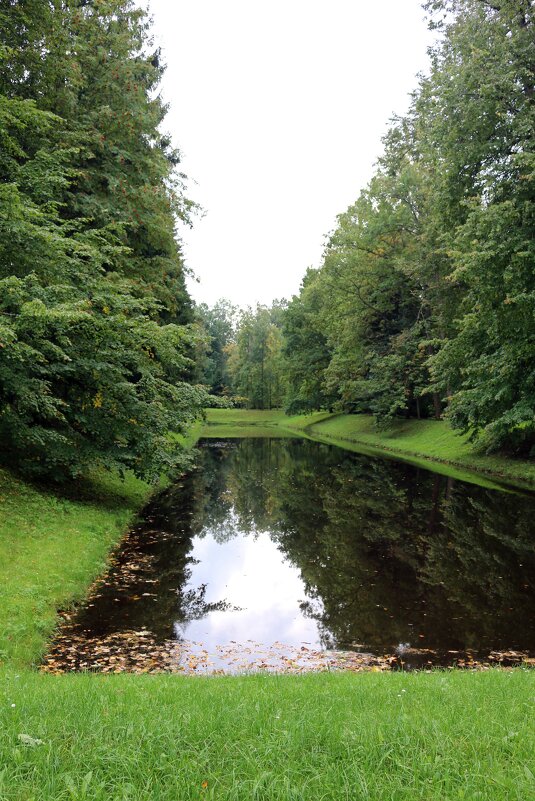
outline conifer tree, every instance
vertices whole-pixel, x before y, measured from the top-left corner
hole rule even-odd
[[[91,464],[133,469],[140,476],[151,477],[184,461],[168,435],[170,430],[180,430],[199,413],[204,393],[189,384],[193,336],[191,304],[184,285],[184,265],[176,235],[176,219],[187,220],[190,205],[183,193],[182,179],[175,171],[179,156],[159,129],[166,109],[154,94],[162,71],[150,44],[145,16],[128,0],[52,3],[19,0],[3,7],[0,19],[0,112],[2,212],[0,216],[0,309],[4,323],[0,352],[0,431],[14,462],[27,471],[56,478],[78,474]]]

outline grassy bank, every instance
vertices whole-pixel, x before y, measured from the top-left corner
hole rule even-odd
[[[391,800],[400,801],[521,801],[535,796],[535,731],[532,725],[535,683],[532,673],[494,671],[484,674],[323,674],[298,677],[255,676],[236,678],[197,679],[172,676],[41,676],[29,673],[6,678],[0,691],[0,798],[6,801],[61,801],[71,799],[148,801],[218,799],[226,801]],[[32,746],[22,743],[20,734],[42,741]]]
[[[19,667],[39,660],[47,639],[55,627],[58,609],[67,607],[75,600],[83,598],[89,585],[103,569],[110,551],[120,539],[128,524],[150,494],[151,487],[129,475],[123,483],[117,476],[103,474],[69,489],[72,497],[62,497],[52,491],[31,486],[4,470],[0,472],[1,515],[0,520],[0,661]]]
[[[237,428],[248,427],[264,427],[268,426],[287,427],[304,430],[304,429],[333,416],[327,412],[319,412],[294,416],[287,416],[281,409],[271,410],[221,409],[207,409],[206,414],[206,422],[208,426],[223,425]]]
[[[380,431],[375,428],[373,418],[367,415],[333,415],[323,412],[293,417],[289,417],[279,410],[263,411],[233,410],[208,410],[205,436],[219,428],[218,436],[222,436],[225,430],[228,436],[240,436],[240,431],[252,430],[258,426],[278,427],[317,438],[330,440],[341,447],[360,446],[370,449],[378,449],[400,457],[409,457],[412,462],[434,462],[445,467],[442,471],[458,477],[477,481],[477,474],[494,478],[499,481],[529,488],[535,488],[535,460],[517,460],[483,454],[463,437],[452,430],[446,422],[431,420],[397,420],[386,430]],[[463,475],[459,471],[474,471],[475,476]],[[488,483],[480,479],[478,483]]]
[[[56,490],[27,483],[5,469],[0,471],[0,665],[7,664],[18,668],[38,663],[57,622],[57,612],[84,598],[90,585],[102,572],[110,554],[155,488],[129,474],[123,480],[116,474],[103,471],[96,472],[84,480]],[[184,435],[169,435],[184,448],[193,448],[202,431],[204,425],[199,421]],[[166,479],[162,478],[159,484],[164,487]]]

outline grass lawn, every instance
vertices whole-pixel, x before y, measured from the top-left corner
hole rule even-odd
[[[277,425],[289,419],[281,409],[266,410],[226,409],[206,409],[207,424],[248,425]]]
[[[535,677],[532,673],[492,671],[488,673],[384,674],[187,678],[175,676],[41,676],[27,672],[4,676],[0,689],[0,798],[4,801],[61,801],[69,799],[100,801],[197,801],[202,798],[229,801],[331,801],[459,801],[524,801],[535,797]],[[41,745],[25,745],[19,735],[42,741]]]
[[[312,422],[318,422],[332,415],[321,412],[310,415],[303,415],[291,417],[286,416],[282,410],[255,410],[233,409],[207,409],[206,414],[206,422],[200,431],[197,431],[199,437],[215,439],[228,438],[240,438],[263,437],[285,438],[294,437],[297,430],[303,435]]]
[[[478,470],[500,479],[524,483],[529,486],[535,486],[535,460],[519,460],[483,454],[463,437],[453,431],[445,421],[425,420],[396,421],[389,429],[383,432],[376,431],[371,416],[339,415],[312,426],[312,433],[316,431],[327,437],[337,439],[347,439],[381,447],[395,452],[405,452],[465,468]]]
[[[303,431],[311,426],[332,418],[334,416],[328,412],[318,412],[293,416],[287,416],[281,409],[265,410],[225,409],[206,409],[206,424],[202,434],[203,436],[210,431],[212,426],[228,426],[236,429],[240,428],[245,432],[250,427],[280,427]]]
[[[112,476],[97,476],[63,496],[28,485],[5,471],[0,472],[0,801],[183,801],[205,799],[228,801],[354,801],[361,798],[371,801],[524,801],[535,796],[535,672],[494,670],[478,673],[453,671],[413,674],[321,674],[302,676],[255,675],[242,677],[192,678],[174,675],[44,675],[33,669],[55,627],[56,610],[83,596],[128,524],[150,494],[150,487],[130,477],[123,483]],[[273,413],[266,426],[271,427],[280,413]],[[265,419],[257,418],[259,430],[266,428]]]

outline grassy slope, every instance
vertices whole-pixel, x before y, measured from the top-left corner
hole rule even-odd
[[[535,796],[535,731],[533,724],[535,676],[527,672],[494,672],[484,673],[317,675],[200,679],[171,676],[41,676],[29,673],[8,677],[0,686],[0,798],[4,801],[61,801],[69,799],[100,801],[191,801],[201,799],[228,801],[355,801],[362,798],[371,801],[524,801]],[[25,748],[18,739],[19,733],[41,739],[43,744]]]
[[[529,485],[535,485],[535,461],[508,459],[504,457],[486,455],[481,453],[463,437],[454,432],[446,422],[433,420],[419,421],[414,420],[397,422],[388,431],[380,432],[375,430],[372,418],[368,416],[344,416],[334,417],[318,425],[313,426],[313,431],[321,432],[323,436],[347,439],[373,445],[379,445],[394,452],[401,451],[465,468],[478,470],[505,480],[524,482]]]
[[[57,621],[57,611],[84,597],[90,584],[102,571],[111,551],[120,540],[128,525],[147,500],[154,488],[130,475],[123,481],[115,474],[102,472],[69,489],[69,498],[26,483],[5,470],[0,470],[0,665],[4,662],[17,666],[37,663]],[[184,447],[193,447],[203,429],[200,420],[187,434],[172,437]]]
[[[290,417],[286,416],[282,410],[255,410],[233,409],[207,409],[206,414],[206,423],[202,429],[196,432],[199,437],[215,439],[226,438],[272,437],[279,438],[293,437],[296,429],[303,433],[310,424],[332,416],[327,413],[319,413]]]
[[[287,427],[291,425],[294,428],[305,429],[311,425],[332,417],[328,412],[318,412],[311,414],[289,417],[281,410],[256,410],[234,409],[207,409],[206,414],[206,421],[209,426],[215,425],[246,426],[258,426],[262,427],[269,426],[278,426]]]
[[[203,435],[211,436],[212,426],[219,428],[228,424],[227,436],[240,436],[240,427],[267,425],[298,431],[313,437],[329,439],[343,447],[350,444],[385,450],[395,455],[412,457],[411,461],[425,460],[466,471],[475,471],[509,483],[532,488],[535,484],[535,461],[516,460],[482,454],[462,437],[457,434],[444,421],[424,420],[397,421],[386,431],[377,431],[370,415],[332,415],[323,412],[287,418],[281,410],[261,411],[235,410],[209,410],[207,414],[207,426]],[[443,471],[463,478],[462,474],[453,469]],[[224,436],[221,430],[217,436]]]
[[[150,492],[149,486],[131,476],[124,483],[112,475],[102,475],[77,488],[79,498],[71,500],[26,484],[3,469],[0,473],[0,662],[7,660],[15,667],[39,660],[46,640],[55,626],[57,610],[84,596],[90,583],[102,570],[111,548],[117,543],[133,515],[143,504]]]
[[[198,440],[203,430],[203,420],[199,420],[192,425],[186,434],[178,434],[173,432],[169,434],[169,439],[176,442],[186,449],[192,448]]]

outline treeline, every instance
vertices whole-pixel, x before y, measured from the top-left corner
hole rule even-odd
[[[439,417],[446,415],[455,428],[470,434],[489,450],[501,448],[528,454],[535,443],[535,32],[532,0],[434,0],[425,5],[437,34],[429,75],[420,79],[407,115],[394,119],[384,140],[384,151],[372,180],[349,209],[340,216],[326,246],[321,267],[306,274],[299,293],[275,319],[271,310],[259,310],[246,320],[246,330],[259,326],[259,317],[270,318],[276,330],[278,368],[270,364],[269,373],[279,375],[277,391],[289,413],[323,408],[372,413],[381,422],[398,416]],[[255,354],[254,338],[239,327],[229,362],[230,373],[252,406],[266,407],[265,389],[259,396],[258,373],[244,367],[243,351]],[[239,371],[231,366],[234,359],[242,359]]]
[[[31,474],[61,479],[98,464],[151,478],[184,462],[169,432],[184,430],[208,402],[206,389],[227,402],[255,408],[283,407],[293,413],[323,408],[372,413],[380,423],[399,416],[448,416],[453,426],[478,438],[488,448],[528,453],[535,442],[535,165],[534,146],[535,40],[532,0],[437,0],[426,5],[439,39],[431,54],[431,73],[420,80],[407,115],[393,120],[375,176],[329,237],[320,269],[308,270],[297,297],[240,312],[228,302],[194,308],[188,293],[177,225],[189,223],[194,207],[186,196],[179,155],[162,129],[166,109],[158,93],[163,67],[151,41],[147,16],[130,0],[12,0],[0,3],[0,431],[3,459]]]
[[[159,54],[151,44],[147,18],[130,0],[12,0],[0,3],[0,430],[3,458],[30,473],[57,478],[76,475],[94,463],[132,471],[147,478],[180,464],[182,457],[167,432],[183,430],[205,402],[204,392],[193,385],[199,334],[184,278],[184,265],[176,229],[178,221],[187,223],[193,207],[184,194],[183,176],[178,171],[179,155],[160,127],[167,110],[157,92],[162,73]]]
[[[284,404],[287,382],[286,367],[283,356],[283,324],[287,305],[285,301],[275,301],[270,308],[260,304],[254,309],[249,308],[242,310],[223,299],[210,308],[205,303],[196,308],[206,338],[206,349],[199,362],[201,377],[211,395],[228,401],[228,404],[260,409],[280,408]]]

